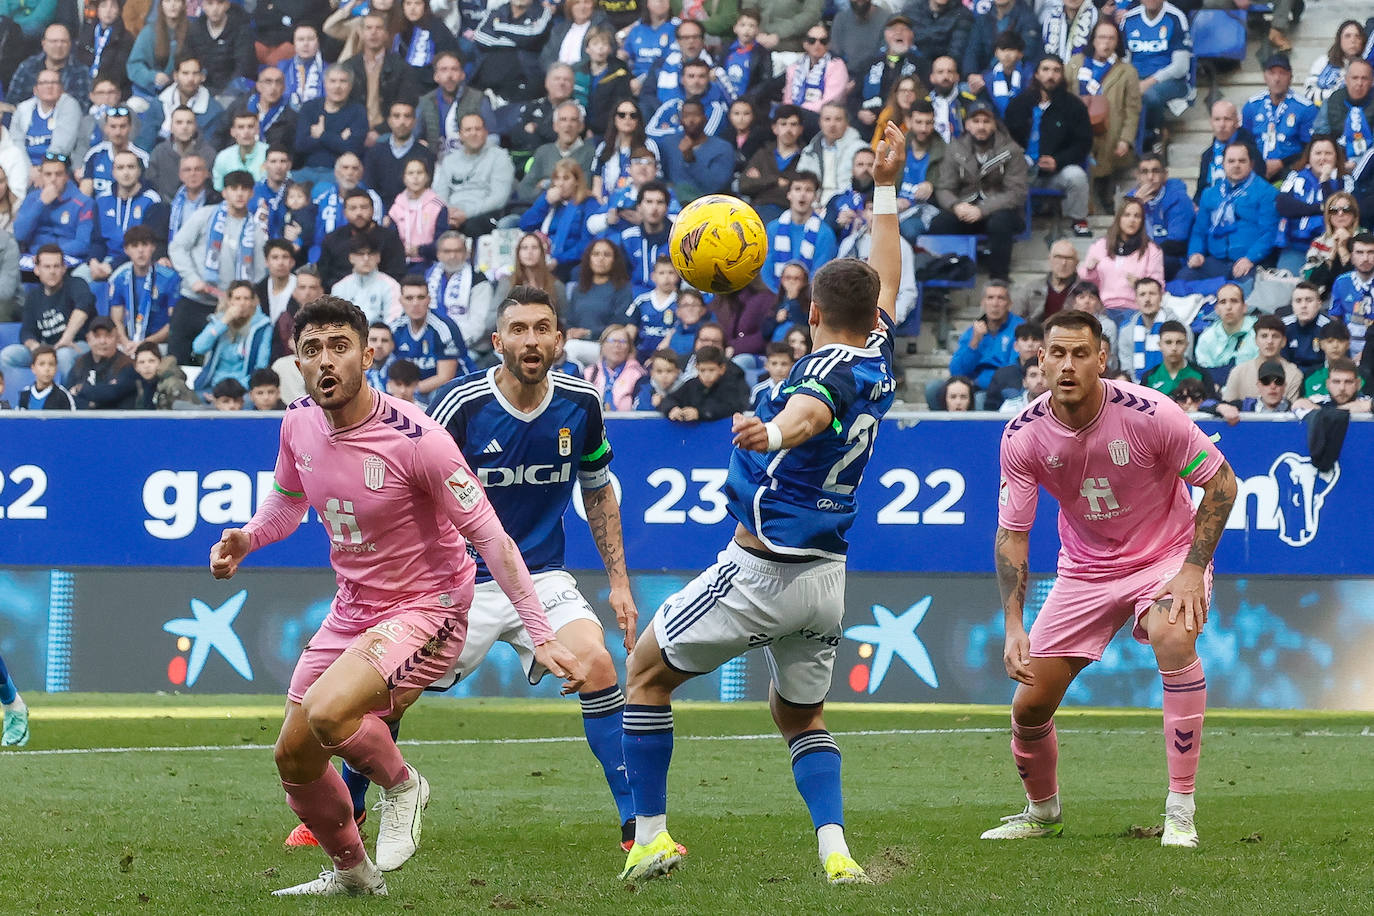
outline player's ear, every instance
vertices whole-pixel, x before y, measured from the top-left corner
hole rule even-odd
[[[493,347],[493,351],[498,355],[503,355],[503,349],[500,335],[498,331],[493,331],[491,335],[491,339]]]
[[[821,322],[821,316],[817,306],[813,300],[809,305],[808,310],[808,322],[809,326],[814,328],[819,326]]]
[[[365,371],[371,368],[374,362],[375,352],[373,348],[365,345],[363,348],[362,361],[362,366]]]

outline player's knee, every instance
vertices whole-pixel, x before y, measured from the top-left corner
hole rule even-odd
[[[618,673],[610,653],[602,646],[597,646],[581,655],[581,659],[586,667],[587,675],[583,690],[587,692],[605,689],[612,686],[618,682]]]
[[[773,719],[781,734],[788,739],[803,732],[824,728],[823,707],[819,705],[813,706],[800,706],[789,703],[774,693],[770,698],[770,709]]]
[[[1165,667],[1189,660],[1195,655],[1196,631],[1188,631],[1181,616],[1174,624],[1168,624],[1167,613],[1162,606],[1157,606],[1151,613],[1153,618],[1148,629],[1149,641],[1158,661]]]
[[[349,737],[354,729],[348,727],[355,717],[345,704],[330,696],[318,696],[309,691],[303,699],[302,707],[311,731],[322,745],[338,745]]]
[[[1042,725],[1050,720],[1057,709],[1059,698],[1050,696],[1041,691],[1022,687],[1017,689],[1012,706],[1012,716],[1014,721],[1022,726],[1033,727]]]

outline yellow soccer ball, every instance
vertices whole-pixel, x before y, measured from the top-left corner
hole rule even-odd
[[[764,223],[752,207],[738,198],[721,194],[712,194],[694,200],[679,212],[671,234],[669,250],[673,264],[685,281],[697,289],[714,293],[729,293],[746,287],[763,268],[768,250],[768,242]]]

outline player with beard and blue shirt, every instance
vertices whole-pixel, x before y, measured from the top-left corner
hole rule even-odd
[[[900,178],[905,140],[900,127],[889,122],[877,152],[871,267],[856,259],[836,259],[814,275],[809,319],[816,348],[796,363],[781,390],[752,417],[735,416],[734,443],[725,490],[729,513],[737,523],[733,539],[714,564],[661,606],[628,660],[624,755],[635,806],[636,836],[620,878],[640,882],[672,871],[683,857],[666,829],[667,779],[673,744],[672,692],[684,683],[754,648],[764,648],[771,674],[770,705],[774,721],[789,745],[795,782],[815,826],[821,861],[829,884],[867,883],[869,879],[851,855],[845,841],[839,748],[823,722],[823,707],[831,682],[844,605],[846,534],[856,515],[855,494],[872,451],[879,423],[893,402],[893,312],[902,274],[894,181]]]
[[[564,566],[564,515],[576,487],[580,487],[582,506],[611,583],[609,599],[629,650],[634,645],[638,613],[631,594],[622,538],[620,513],[608,468],[612,458],[596,389],[579,378],[551,370],[562,346],[557,314],[546,293],[534,287],[516,285],[499,309],[493,343],[502,365],[455,380],[436,391],[429,413],[451,433],[532,573],[538,596],[557,638],[579,657],[589,674],[579,695],[587,741],[602,767],[618,810],[622,846],[627,848],[634,835],[633,811],[623,760],[621,724],[624,697],[599,619]],[[548,672],[534,660],[534,649],[512,606],[479,557],[476,584],[463,651],[449,674],[433,682],[432,689],[447,689],[473,672],[498,640],[514,647],[532,685]],[[344,768],[356,811],[362,810],[367,778]],[[395,718],[421,695],[417,690],[399,699]]]

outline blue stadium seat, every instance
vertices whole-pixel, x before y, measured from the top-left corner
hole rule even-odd
[[[967,257],[977,263],[977,237],[965,235],[922,235],[917,238],[917,246],[935,255],[954,255]],[[923,286],[935,288],[955,288],[962,289],[973,288],[976,284],[976,277],[966,281],[931,280],[923,282]]]
[[[17,322],[0,323],[0,348],[20,342],[19,337],[21,329],[21,323]]]
[[[1240,61],[1245,59],[1247,34],[1246,29],[1246,15],[1244,11],[1203,9],[1194,15],[1191,27],[1194,45],[1194,55],[1201,60],[1227,60]]]

